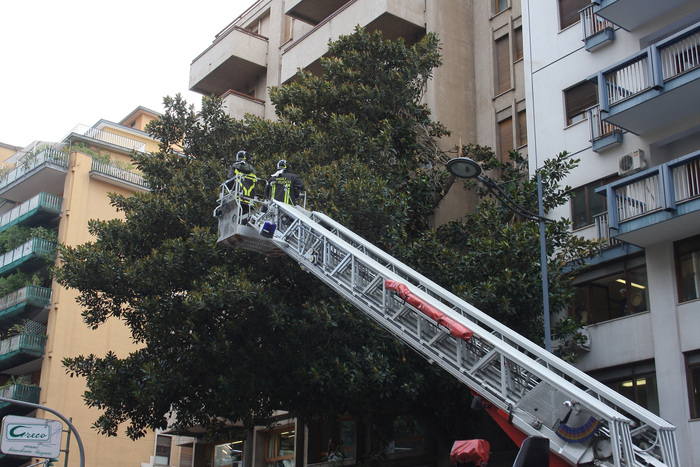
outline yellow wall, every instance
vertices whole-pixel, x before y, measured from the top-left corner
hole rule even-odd
[[[98,356],[103,356],[110,350],[121,356],[125,356],[136,347],[131,342],[129,330],[119,321],[111,320],[96,330],[89,329],[82,321],[80,306],[76,303],[77,291],[65,289],[54,283],[52,289],[52,301],[48,321],[48,338],[41,376],[41,404],[52,408],[67,417],[71,417],[85,447],[86,465],[101,466],[137,466],[142,462],[149,462],[154,449],[154,434],[150,433],[145,438],[135,442],[130,440],[122,430],[116,438],[100,435],[91,427],[99,415],[99,411],[87,409],[81,396],[85,390],[85,381],[81,378],[69,378],[61,362],[63,358],[93,353]],[[63,213],[58,232],[58,242],[68,245],[77,245],[93,240],[87,230],[88,219],[107,219],[124,217],[109,205],[107,192],[115,192],[129,195],[128,191],[90,177],[91,157],[74,151],[70,155],[68,172],[64,187]],[[79,466],[78,446],[72,438],[69,466]],[[50,414],[38,414],[39,418],[56,418]],[[58,464],[63,465],[63,456]]]

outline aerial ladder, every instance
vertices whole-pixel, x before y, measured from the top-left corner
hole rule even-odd
[[[440,366],[471,389],[475,399],[519,446],[528,438],[541,437],[549,440],[550,466],[661,467],[680,467],[674,426],[525,338],[438,285],[322,213],[268,199],[258,193],[245,198],[233,182],[223,183],[214,216],[218,218],[219,244],[274,256],[287,255],[429,361]]]

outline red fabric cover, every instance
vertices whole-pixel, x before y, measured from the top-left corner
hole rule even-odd
[[[473,336],[473,332],[461,324],[450,318],[434,307],[425,302],[415,295],[411,293],[406,285],[392,280],[385,280],[385,288],[397,292],[400,298],[435,321],[438,324],[448,329],[453,337],[468,341]]]
[[[471,462],[479,466],[487,465],[489,457],[490,445],[488,441],[481,439],[475,439],[471,440],[463,440],[454,442],[450,455],[450,459],[453,464],[465,464]]]

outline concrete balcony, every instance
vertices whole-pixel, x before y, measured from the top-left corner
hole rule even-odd
[[[587,51],[592,52],[613,41],[615,37],[614,26],[611,22],[595,14],[593,5],[592,5],[580,11],[580,21],[583,31],[583,40]]]
[[[315,26],[331,15],[349,1],[347,0],[285,0],[285,14],[292,17]]]
[[[126,188],[135,191],[149,191],[149,186],[143,176],[135,172],[121,168],[111,164],[103,162],[93,158],[91,166],[90,176],[108,183]]]
[[[647,48],[621,62],[599,72],[587,79],[598,84],[600,110],[605,121],[639,135],[684,124],[690,124],[694,121],[700,121],[700,22],[695,25]]]
[[[133,150],[140,152],[146,152],[146,143],[102,129],[80,124],[73,129],[64,137],[64,141],[72,140],[76,138],[84,141],[89,144],[94,144],[111,146],[118,150],[131,152]]]
[[[212,45],[196,58],[190,66],[190,73],[189,86],[190,90],[206,95],[212,94],[220,96],[230,90],[247,93],[250,84],[256,82],[259,75],[265,75],[267,66],[268,38],[236,26],[231,26],[218,35]]]
[[[51,288],[29,285],[0,298],[0,327],[8,328],[15,324],[24,320],[32,320],[40,322],[45,322],[50,304],[51,296]]]
[[[32,226],[50,224],[61,215],[62,205],[63,198],[49,193],[42,192],[8,211],[0,216],[0,232],[14,225],[20,224]]]
[[[597,193],[606,196],[607,210],[607,222],[611,236],[622,241],[645,248],[664,241],[671,241],[697,234],[697,227],[700,223],[700,150],[679,158],[627,177],[596,189]]]
[[[26,402],[30,402],[35,404],[39,404],[40,392],[40,388],[37,386],[29,385],[21,383],[15,383],[2,388],[0,388],[0,397]],[[0,416],[13,415],[18,415],[23,416],[28,414],[34,410],[33,408],[10,403],[11,402],[0,402]]]
[[[0,274],[4,274],[19,269],[26,272],[33,272],[48,264],[48,260],[53,261],[56,255],[58,243],[40,238],[32,238],[23,244],[12,250],[0,255]]]
[[[593,0],[594,6],[594,13],[612,22],[626,30],[631,31],[685,4],[691,3],[695,0]]]
[[[25,374],[31,372],[26,370],[26,365],[43,357],[47,336],[27,333],[22,333],[0,341],[0,372],[11,374]],[[17,368],[17,372],[12,370]]]
[[[587,117],[590,127],[590,140],[593,152],[601,152],[617,146],[621,144],[623,140],[623,136],[622,129],[603,120],[601,117],[600,107],[597,105],[587,109]]]
[[[247,114],[263,118],[265,114],[265,101],[231,90],[230,90],[222,95],[224,108],[228,109],[228,115],[229,115],[235,118],[242,119],[246,113]]]
[[[30,154],[18,161],[16,168],[0,178],[0,197],[17,202],[22,202],[34,196],[42,191],[57,195],[63,194],[64,188],[64,181],[67,173],[68,161],[68,153],[52,148],[48,148],[36,154]]]
[[[284,83],[293,79],[298,69],[306,69],[312,72],[319,72],[319,59],[328,52],[328,41],[337,40],[341,35],[352,34],[356,25],[364,27],[369,31],[381,30],[385,39],[395,39],[401,37],[410,45],[421,39],[425,33],[425,12],[424,0],[350,0],[306,34],[283,50],[280,80]]]

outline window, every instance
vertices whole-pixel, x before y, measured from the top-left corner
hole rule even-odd
[[[265,459],[265,467],[294,467],[294,450],[295,432],[292,428],[288,430],[270,432],[267,436],[267,443]]]
[[[154,464],[157,465],[163,465],[165,466],[170,465],[170,455],[172,442],[172,438],[169,436],[157,435],[156,444]]]
[[[648,287],[646,266],[642,256],[602,267],[597,270],[593,270],[578,277],[583,279],[576,284],[572,306],[569,314],[578,317],[584,325],[599,323],[645,311],[648,311]],[[584,277],[591,276],[590,280]]]
[[[683,302],[697,299],[700,292],[700,277],[698,277],[700,272],[700,235],[675,243],[676,274],[679,302]]]
[[[492,0],[493,8],[493,14],[497,14],[503,11],[509,7],[509,0]]]
[[[501,162],[507,162],[510,160],[508,157],[509,152],[514,149],[513,138],[513,122],[512,117],[508,117],[498,122],[498,141],[499,145],[498,148]]]
[[[398,416],[393,423],[393,438],[387,450],[387,454],[394,453],[401,453],[423,449],[425,448],[425,431],[424,427],[411,417],[407,416]]]
[[[514,55],[515,53],[514,61],[522,60],[523,56],[523,36],[522,27],[517,27],[519,28],[514,29]]]
[[[560,29],[564,29],[578,22],[580,19],[579,11],[591,5],[591,0],[559,0]]]
[[[188,445],[180,445],[179,467],[193,467],[193,448],[192,443]]]
[[[585,81],[565,91],[564,90],[567,124],[569,125],[582,120],[585,118],[585,111],[598,103],[597,87],[593,82]]]
[[[518,126],[518,147],[521,147],[527,145],[527,127],[526,110],[521,110],[523,111],[518,112],[517,116]]]
[[[696,351],[692,353],[686,354],[686,373],[688,381],[688,390],[689,390],[691,418],[696,419],[700,418],[700,351]]]
[[[655,368],[653,362],[643,362],[632,364],[596,372],[591,375],[601,381],[607,386],[629,399],[653,413],[659,416],[659,406],[656,375]]]
[[[238,467],[242,466],[243,448],[243,441],[232,441],[234,442],[225,443],[214,446],[213,453],[213,458],[212,467]]]
[[[511,66],[509,40],[509,36],[505,35],[495,41],[496,69],[496,94],[500,94],[507,91],[511,88]]]
[[[345,417],[334,421],[322,420],[317,420],[313,421],[308,424],[308,443],[307,460],[309,464],[344,459],[354,459],[356,454],[356,437],[355,420],[350,417]]]
[[[282,35],[282,42],[283,44],[292,39],[293,18],[285,15],[284,20]]]
[[[572,191],[571,204],[571,216],[573,229],[579,229],[595,223],[596,216],[606,211],[606,201],[605,197],[599,194],[595,193],[595,189],[611,182],[618,177],[610,177],[577,188]]]

